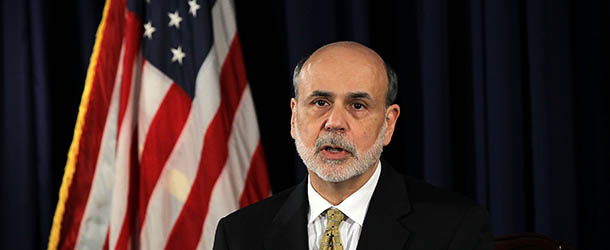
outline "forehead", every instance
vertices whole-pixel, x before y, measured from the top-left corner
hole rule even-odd
[[[308,96],[311,92],[320,90],[332,92],[338,95],[344,93],[363,92],[368,93],[375,99],[382,98],[387,88],[387,78],[383,62],[379,56],[371,50],[364,47],[345,47],[323,48],[312,55],[303,66],[299,79],[299,95]]]

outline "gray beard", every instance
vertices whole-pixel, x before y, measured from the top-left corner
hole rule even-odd
[[[385,137],[386,125],[385,120],[383,126],[373,146],[366,152],[360,154],[355,144],[345,138],[341,135],[336,133],[330,133],[319,137],[312,148],[307,148],[302,141],[299,133],[298,122],[295,122],[295,143],[297,151],[307,168],[326,182],[341,182],[362,174],[375,164],[380,157],[383,150],[383,144]],[[344,166],[339,166],[349,160],[349,158],[345,160],[331,160],[323,159],[319,154],[324,144],[328,144],[341,147],[352,154],[352,161]]]

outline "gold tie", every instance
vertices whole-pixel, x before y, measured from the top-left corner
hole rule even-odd
[[[343,245],[342,247],[341,240],[339,230],[339,226],[341,222],[342,222],[344,218],[344,214],[339,210],[334,208],[327,210],[327,226],[325,231],[323,235],[320,247],[320,250],[343,250]]]

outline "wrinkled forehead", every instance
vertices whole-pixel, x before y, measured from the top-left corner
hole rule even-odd
[[[311,57],[305,62],[299,76],[299,95],[306,96],[310,94],[314,91],[324,91],[338,94],[360,92],[367,93],[373,97],[383,98],[384,93],[387,89],[387,77],[383,60],[375,52],[364,46],[354,43],[344,43],[346,42],[328,45],[313,53]]]
[[[324,46],[314,52],[305,63],[305,67],[311,67],[314,65],[326,62],[327,63],[333,63],[338,65],[351,66],[358,65],[367,66],[372,69],[385,71],[383,60],[376,52],[365,46],[354,42],[336,42]]]

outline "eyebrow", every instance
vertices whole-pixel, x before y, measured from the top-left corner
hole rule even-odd
[[[364,92],[351,92],[346,96],[350,99],[365,99],[372,100],[372,98],[368,93]],[[332,93],[327,91],[315,90],[308,96],[308,100],[309,98],[318,97],[324,97],[331,98],[335,96],[336,95]]]
[[[332,97],[335,95],[331,93],[326,91],[314,90],[308,97],[308,98],[317,97]]]
[[[351,99],[371,99],[372,101],[372,98],[368,93],[364,92],[351,92],[353,93],[349,93],[348,96]]]

